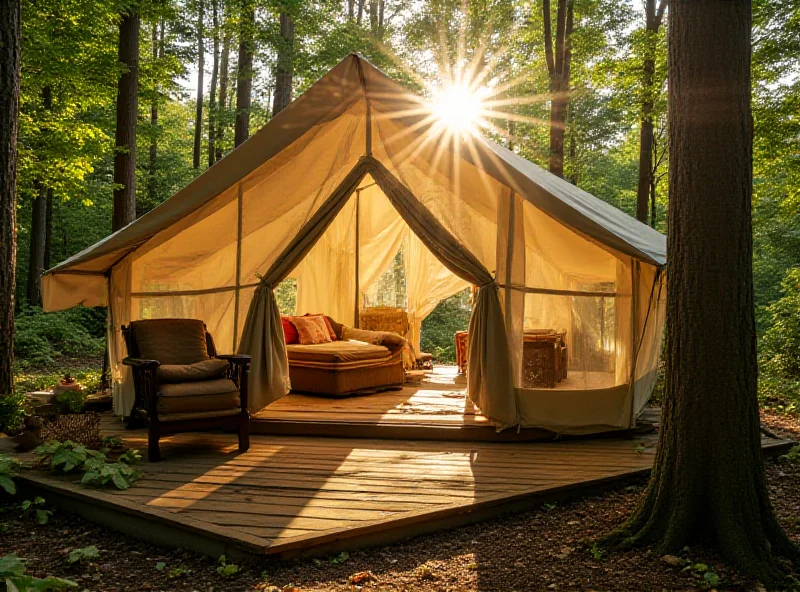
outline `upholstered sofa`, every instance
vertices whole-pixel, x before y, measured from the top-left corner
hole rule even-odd
[[[327,317],[331,329],[336,339],[329,342],[313,344],[286,343],[292,391],[332,396],[345,396],[365,394],[402,387],[405,377],[402,355],[406,345],[405,339],[395,333],[359,330],[342,325]]]

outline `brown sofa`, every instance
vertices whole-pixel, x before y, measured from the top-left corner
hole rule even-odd
[[[399,335],[387,332],[365,331],[354,329],[332,322],[337,341],[313,345],[286,345],[292,391],[332,396],[346,396],[372,393],[383,390],[402,387],[405,377],[402,355],[407,342]]]

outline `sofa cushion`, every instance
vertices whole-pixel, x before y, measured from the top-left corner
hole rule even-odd
[[[225,360],[213,358],[192,364],[184,365],[177,365],[163,364],[158,367],[156,373],[158,382],[163,383],[175,383],[207,380],[217,378],[221,378],[229,368],[229,363]]]
[[[287,353],[290,364],[294,362],[309,362],[331,364],[336,364],[367,361],[382,361],[390,358],[391,354],[387,348],[382,346],[350,341],[338,341],[313,345],[295,345],[287,346]]]
[[[290,344],[298,343],[299,336],[297,330],[295,326],[292,322],[289,317],[281,317],[282,326],[284,335],[285,343]]]
[[[323,316],[311,316],[293,317],[292,321],[297,329],[299,337],[299,343],[302,345],[320,344],[332,341],[330,332]]]
[[[158,389],[161,397],[207,395],[212,395],[239,391],[233,381],[227,378],[219,378],[219,379],[177,383],[159,384]]]
[[[335,340],[339,340],[343,339],[342,333],[344,325],[336,321],[331,317],[327,316],[325,317],[333,330],[335,336]]]
[[[130,324],[134,330],[140,358],[156,360],[162,364],[171,365],[186,365],[210,359],[207,350],[204,322],[194,319],[152,319],[135,321]]]
[[[238,390],[233,392],[216,394],[160,397],[158,401],[158,409],[159,415],[164,414],[191,413],[204,413],[234,409],[240,406],[240,402]]]
[[[403,349],[407,343],[403,337],[393,332],[364,330],[344,326],[342,333],[344,339],[361,341],[367,343],[384,346],[393,352]]]

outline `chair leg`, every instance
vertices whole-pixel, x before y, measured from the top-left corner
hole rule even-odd
[[[160,430],[158,424],[155,422],[151,421],[148,431],[148,460],[151,462],[158,462],[162,460],[159,444],[160,434]]]
[[[240,423],[238,429],[238,436],[239,444],[238,448],[240,452],[245,452],[249,449],[250,445],[250,429],[249,418],[244,418]]]

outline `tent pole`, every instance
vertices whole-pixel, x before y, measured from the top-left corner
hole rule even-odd
[[[360,264],[360,196],[361,188],[357,188],[355,192],[355,279],[355,293],[354,316],[354,327],[359,329],[359,316],[360,284],[359,278]]]
[[[242,229],[243,207],[243,186],[241,180],[238,185],[237,204],[237,237],[236,260],[236,272],[235,283],[234,306],[233,340],[233,352],[237,352],[238,332],[238,325],[240,302],[241,274]]]

